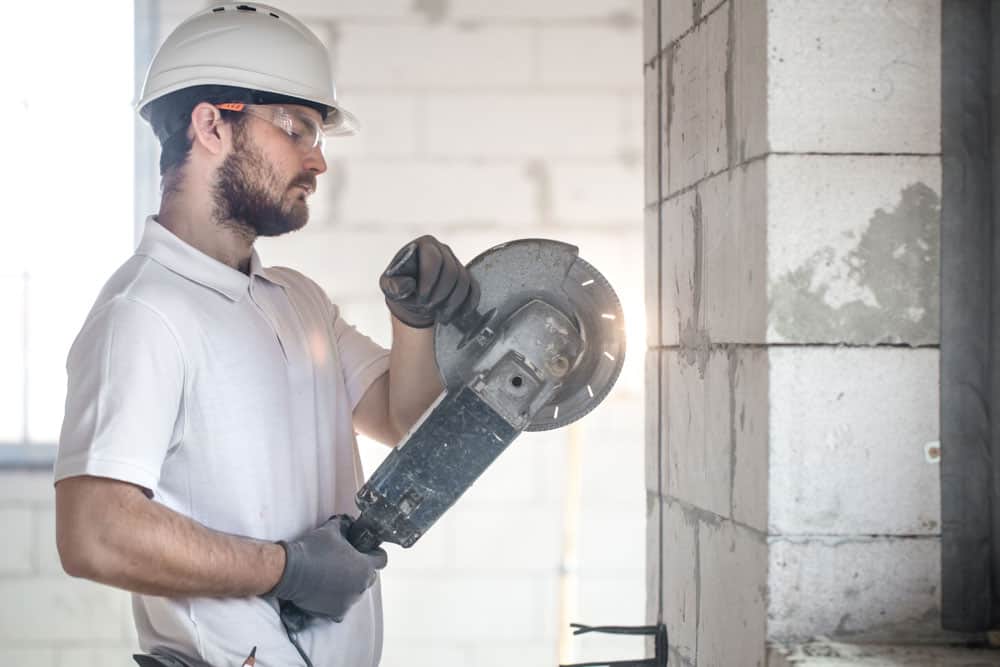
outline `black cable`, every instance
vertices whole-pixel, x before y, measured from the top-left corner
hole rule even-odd
[[[282,625],[290,642],[297,651],[304,662],[306,667],[315,667],[297,639],[297,633],[305,627],[309,619],[308,615],[291,602],[286,600],[279,600],[279,616]]]

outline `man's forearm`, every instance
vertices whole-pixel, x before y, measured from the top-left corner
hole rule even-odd
[[[401,434],[409,429],[443,390],[433,348],[433,327],[419,329],[408,327],[393,316],[392,320],[393,338],[390,359],[389,386],[389,417]]]
[[[265,593],[275,586],[284,568],[284,551],[280,545],[216,532],[145,497],[138,487],[114,480],[84,476],[62,480],[56,487],[57,515],[57,536],[60,555],[67,573],[139,593],[172,597],[246,597]]]

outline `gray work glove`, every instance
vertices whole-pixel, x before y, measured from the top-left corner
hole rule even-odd
[[[352,520],[345,515],[337,515],[296,541],[278,543],[285,549],[286,561],[282,576],[276,587],[267,595],[290,602],[309,614],[340,621],[376,579],[376,571],[385,567],[387,560],[387,553],[379,547],[368,553],[360,553],[349,542],[347,536]]]
[[[459,262],[449,247],[430,235],[424,235],[404,246],[394,257],[380,278],[379,285],[385,295],[388,308],[397,319],[411,327],[426,328],[438,323],[448,323],[473,311],[478,305],[480,293],[478,285],[471,277],[466,267]]]

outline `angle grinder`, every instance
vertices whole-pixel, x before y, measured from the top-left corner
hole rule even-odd
[[[624,317],[617,295],[599,271],[578,256],[578,247],[550,239],[521,239],[490,248],[466,266],[481,290],[478,307],[449,323],[436,325],[434,336],[435,359],[446,388],[355,495],[360,514],[351,526],[348,539],[360,551],[367,553],[385,541],[411,548],[522,432],[556,429],[582,418],[605,398],[620,374],[625,355]],[[308,623],[311,616],[289,601],[280,601],[279,616],[291,639]],[[388,273],[409,276],[417,270],[412,251],[403,253]]]
[[[468,264],[468,270],[481,289],[478,308],[449,323],[436,325],[434,336],[435,358],[446,388],[356,494],[360,515],[349,532],[349,541],[361,551],[369,551],[385,541],[409,548],[444,514],[521,432],[560,428],[584,416],[605,398],[619,376],[625,357],[624,317],[618,297],[601,273],[578,256],[578,247],[554,240],[524,239],[505,243],[485,251]],[[403,274],[410,257],[404,253],[397,264]]]

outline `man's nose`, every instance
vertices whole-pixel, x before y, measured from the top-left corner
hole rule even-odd
[[[306,155],[303,165],[305,169],[318,175],[324,173],[327,169],[327,164],[320,146],[314,146]]]

